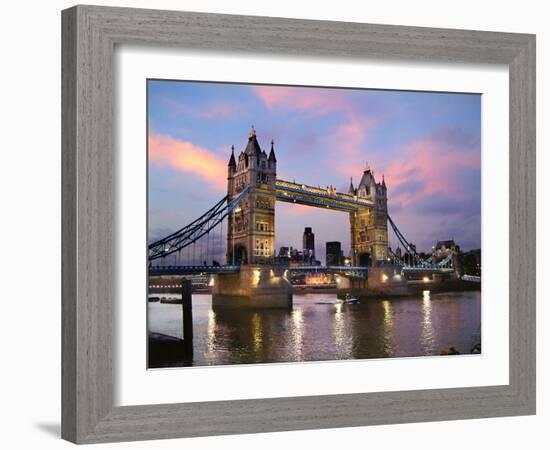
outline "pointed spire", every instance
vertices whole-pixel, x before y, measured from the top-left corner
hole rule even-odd
[[[232,145],[231,148],[231,154],[228,165],[230,167],[236,167],[236,163],[234,153],[234,145]]]
[[[351,194],[355,194],[355,189],[353,185],[352,177],[350,177],[350,184],[348,192]]]
[[[249,155],[250,156],[259,156],[262,152],[257,140],[256,133],[256,129],[255,131],[253,124],[250,133],[249,131],[249,135],[248,143],[245,150],[245,154]]]
[[[274,149],[274,142],[272,138],[271,143],[271,149],[269,155],[269,161],[272,162],[276,162],[276,159]]]
[[[384,174],[382,176],[382,185],[385,187],[386,186]]]
[[[366,162],[364,170],[364,172],[368,172],[371,171],[370,167],[368,163],[369,162]]]

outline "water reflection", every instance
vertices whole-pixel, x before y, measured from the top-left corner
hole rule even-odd
[[[423,347],[425,355],[433,355],[435,350],[435,343],[436,341],[434,328],[432,322],[432,304],[429,290],[424,290],[422,294],[422,307],[423,317],[422,328],[421,343]]]
[[[335,306],[334,323],[334,327],[333,325],[335,343],[338,349],[340,350],[344,342],[345,334],[346,333],[344,321],[343,310],[342,312],[343,307],[343,303],[337,303]]]
[[[263,333],[260,314],[254,313],[252,316],[252,330],[254,349],[254,353],[259,356],[261,354],[263,339]]]
[[[215,351],[216,347],[216,314],[211,308],[208,312],[208,330],[207,334],[208,338],[208,350],[210,353]]]
[[[368,299],[354,305],[337,303],[336,297],[326,294],[295,295],[293,308],[289,310],[256,310],[212,309],[210,295],[193,295],[194,351],[193,365],[209,365],[272,362],[283,362],[432,355],[439,354],[444,349],[453,346],[463,353],[469,353],[472,337],[480,329],[480,292],[466,292],[435,295],[426,290],[420,298],[390,299]],[[150,331],[181,337],[181,305],[149,303],[149,327]],[[181,365],[176,361],[173,366]]]
[[[302,361],[303,331],[304,324],[303,313],[302,309],[293,309],[291,315],[292,321],[291,336],[293,341],[292,346],[295,361]]]
[[[388,300],[384,300],[381,302],[383,309],[384,313],[383,318],[383,334],[384,350],[387,356],[393,356],[393,314],[391,302]]]

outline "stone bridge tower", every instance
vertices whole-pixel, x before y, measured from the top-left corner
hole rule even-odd
[[[352,181],[350,181],[349,193],[360,198],[366,198],[375,205],[369,208],[364,208],[350,214],[352,263],[355,266],[372,266],[378,261],[387,261],[388,252],[387,209],[387,191],[384,177],[381,182],[377,183],[370,168],[367,163],[358,187],[354,188]]]
[[[261,150],[254,128],[249,133],[247,147],[235,158],[233,146],[232,153],[228,165],[228,195],[230,200],[239,194],[244,188],[249,187],[249,192],[245,195],[236,209],[228,216],[227,251],[227,264],[264,264],[273,262],[275,242],[275,205],[276,159],[272,140],[269,156]]]

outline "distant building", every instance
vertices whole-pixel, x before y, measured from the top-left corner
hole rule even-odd
[[[475,249],[464,253],[462,256],[462,265],[464,274],[468,275],[481,276],[481,249]]]
[[[402,251],[400,247],[399,248],[399,245],[395,251],[395,255],[397,258],[401,258],[402,254]]]
[[[442,260],[448,257],[452,253],[460,253],[460,248],[453,239],[449,240],[438,241],[435,246],[432,250],[432,255],[436,261]]]
[[[304,257],[302,252],[296,249],[291,246],[290,247],[286,246],[282,246],[279,250],[279,254],[276,260],[279,263],[288,264],[292,266],[299,266],[308,265],[304,261]]]
[[[303,262],[304,258],[304,255],[302,251],[299,251],[299,250],[292,247],[291,246],[289,251],[291,260],[291,261],[298,262]]]
[[[315,261],[315,236],[313,232],[311,227],[305,227],[303,235],[303,251],[304,261],[313,262]]]
[[[285,257],[290,258],[290,253],[291,247],[281,246],[279,250],[279,252],[278,256],[281,257]]]
[[[341,247],[341,242],[337,241],[333,241],[329,242],[326,242],[326,266],[339,266],[343,264],[343,255]]]

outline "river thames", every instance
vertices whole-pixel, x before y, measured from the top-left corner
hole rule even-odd
[[[193,357],[190,362],[173,361],[165,366],[197,366],[358,359],[439,355],[452,347],[462,354],[469,354],[474,345],[480,343],[481,312],[480,291],[440,293],[435,294],[425,290],[419,297],[383,299],[366,299],[357,304],[346,304],[338,301],[335,294],[294,294],[292,309],[250,310],[212,310],[210,294],[193,294]],[[150,332],[182,338],[182,305],[156,302],[148,302],[148,328]]]

